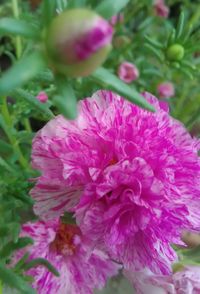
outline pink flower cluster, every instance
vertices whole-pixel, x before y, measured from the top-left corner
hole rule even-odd
[[[31,258],[41,256],[45,257],[57,267],[61,275],[60,279],[54,278],[45,269],[37,268],[31,273],[35,278],[34,287],[38,289],[39,293],[47,293],[44,289],[50,289],[48,293],[92,293],[93,289],[103,286],[107,278],[118,272],[118,263],[122,265],[126,274],[139,289],[139,282],[132,278],[132,273],[141,273],[145,267],[154,275],[172,276],[171,264],[177,260],[177,256],[171,244],[183,245],[180,234],[184,230],[198,231],[200,227],[200,161],[198,157],[199,141],[191,137],[182,124],[170,116],[166,102],[159,102],[156,97],[148,93],[143,94],[146,100],[154,106],[155,113],[142,109],[110,91],[98,91],[90,98],[80,101],[78,105],[79,114],[76,120],[68,121],[63,116],[58,116],[49,122],[38,132],[33,141],[32,160],[33,167],[41,172],[31,193],[35,201],[34,211],[43,221],[25,225],[22,232],[33,237],[35,244],[31,251]],[[73,213],[76,223],[75,229],[67,225],[59,224],[57,220],[65,211]],[[151,293],[142,291],[137,293]]]

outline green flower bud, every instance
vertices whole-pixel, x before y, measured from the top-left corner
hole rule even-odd
[[[79,77],[88,75],[104,62],[111,48],[111,44],[113,29],[109,23],[101,17],[92,11],[85,9],[73,9],[71,10],[66,10],[54,19],[46,33],[45,39],[46,51],[51,67],[56,71],[60,73],[65,74],[71,77]]]
[[[180,61],[184,56],[184,47],[182,45],[178,44],[174,44],[170,46],[167,50],[166,54],[167,58],[171,61]]]
[[[116,48],[120,48],[127,45],[131,43],[131,39],[129,37],[122,35],[120,36],[116,36],[113,41],[113,46]]]

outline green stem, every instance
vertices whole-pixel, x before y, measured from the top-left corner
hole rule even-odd
[[[199,5],[195,11],[195,13],[194,13],[189,21],[189,25],[194,27],[198,22],[200,17],[200,8]]]
[[[24,157],[22,152],[19,146],[19,144],[17,140],[13,134],[12,130],[13,128],[12,120],[9,113],[7,105],[7,99],[8,98],[4,97],[2,99],[2,114],[6,124],[7,124],[9,130],[7,131],[5,130],[7,136],[9,140],[13,147],[13,148],[18,156],[19,160],[20,163],[23,168],[28,169],[29,167],[29,165],[25,157]]]
[[[29,119],[28,118],[24,118],[23,121],[23,125],[24,123],[25,128],[28,132],[32,132],[32,131]]]
[[[0,294],[3,294],[3,286],[1,280],[0,283]]]
[[[182,95],[180,96],[178,101],[177,102],[176,106],[174,107],[173,116],[176,118],[180,119],[180,116],[184,107],[184,105],[186,101],[188,96],[187,97],[187,92],[184,90],[186,90],[184,86],[182,90]]]
[[[18,59],[19,59],[22,53],[22,41],[20,37],[18,35],[15,39],[16,54],[17,58]],[[19,11],[18,0],[12,0],[12,6],[13,14],[16,19],[19,19]]]
[[[21,57],[22,53],[22,42],[21,38],[17,36],[15,39],[16,55],[18,60]],[[12,4],[13,14],[16,19],[19,19],[20,14],[19,9],[18,0],[12,0]],[[23,122],[26,130],[30,132],[32,132],[32,131],[29,120],[28,118],[25,118]]]

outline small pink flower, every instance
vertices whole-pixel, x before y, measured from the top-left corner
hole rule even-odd
[[[137,67],[133,64],[129,62],[124,62],[122,63],[121,63],[118,69],[118,75],[120,79],[126,83],[130,83],[135,80],[139,77],[139,71]]]
[[[92,294],[94,288],[101,288],[105,285],[107,278],[116,275],[120,266],[110,260],[108,256],[101,251],[96,249],[92,252],[88,250],[85,240],[82,235],[79,228],[75,225],[61,223],[57,220],[53,220],[46,222],[40,221],[24,224],[20,236],[30,236],[34,241],[34,245],[27,248],[27,249],[30,254],[29,260],[36,258],[45,258],[56,268],[60,275],[60,277],[55,276],[45,268],[41,266],[35,267],[28,271],[28,274],[34,277],[33,287],[37,290],[37,294],[56,294]],[[24,255],[25,249],[18,251],[18,252],[14,259],[15,262]]]
[[[174,96],[175,92],[174,85],[172,83],[168,82],[164,82],[164,83],[159,84],[157,88],[158,93],[161,98],[168,98]]]
[[[169,7],[167,6],[166,5],[164,0],[155,0],[154,5],[154,7],[156,15],[164,18],[167,18],[169,14]]]
[[[45,103],[48,99],[48,98],[47,94],[43,91],[39,92],[39,93],[36,97],[41,103]]]
[[[123,23],[124,21],[124,17],[123,13],[119,13],[118,15],[115,15],[111,17],[110,22],[111,25],[114,26],[120,23]]]
[[[145,268],[144,270],[137,272],[124,272],[127,277],[132,283],[135,289],[137,294],[200,294],[200,267],[196,266],[187,266],[181,271],[175,273],[171,275],[154,275],[149,269]]]

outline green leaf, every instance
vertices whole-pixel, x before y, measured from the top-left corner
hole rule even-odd
[[[183,11],[182,11],[179,17],[176,31],[176,38],[178,39],[182,36],[184,27],[185,19],[185,15]]]
[[[57,95],[54,97],[53,102],[54,100],[54,105],[57,106],[58,110],[67,118],[71,119],[75,119],[77,114],[77,101],[75,93],[73,89],[68,82],[65,77],[59,76],[56,79],[56,83],[58,91],[59,91]]]
[[[148,27],[154,22],[154,18],[149,16],[150,17],[143,19],[145,20],[141,22],[138,27],[138,30],[144,30]]]
[[[34,96],[27,91],[22,89],[18,89],[14,91],[12,93],[15,97],[20,99],[24,99],[34,107],[43,113],[46,114],[49,119],[54,117],[54,115],[50,109],[49,109],[47,104],[46,103],[44,104],[37,100],[35,96]]]
[[[3,153],[12,153],[13,151],[13,147],[11,145],[0,139],[0,151],[1,155]]]
[[[15,264],[14,268],[15,272],[19,271],[24,265],[28,258],[29,258],[30,254],[31,253],[26,252],[19,261]]]
[[[155,111],[152,105],[151,105],[134,89],[130,87],[124,83],[114,75],[107,70],[103,68],[99,68],[91,75],[96,82],[102,85],[103,84],[107,89],[112,90],[118,93],[127,99],[135,104],[140,106],[153,112]]]
[[[27,237],[22,237],[24,238],[19,238],[17,242],[16,243],[11,241],[12,242],[7,243],[0,251],[0,259],[9,257],[13,252],[13,251],[21,249],[29,245],[31,245],[33,244],[33,240],[31,238]]]
[[[145,43],[144,46],[159,59],[160,62],[163,62],[163,57],[162,52],[153,46],[147,43]]]
[[[183,262],[186,260],[189,262],[193,262],[200,263],[200,245],[197,246],[191,249],[185,249],[181,250],[181,256],[182,254],[181,258]]]
[[[0,20],[0,35],[9,34],[14,35],[18,35],[29,38],[38,38],[39,36],[38,29],[34,27],[30,24],[22,20],[18,20],[13,18],[3,18],[1,19]]]
[[[24,264],[23,269],[24,270],[26,271],[34,267],[36,267],[42,265],[44,266],[51,272],[56,276],[58,277],[60,276],[58,271],[56,270],[54,266],[52,266],[46,259],[40,258],[36,258],[38,259],[34,259],[29,262]]]
[[[167,47],[174,43],[176,34],[176,30],[174,29],[172,29],[169,35],[167,43]]]
[[[200,118],[200,107],[199,107],[190,118],[186,124],[186,127],[190,129],[191,129],[195,122],[197,122]]]
[[[22,131],[18,131],[17,136],[17,138],[20,143],[24,143],[31,142],[34,136],[34,135],[35,134],[28,131],[24,130]]]
[[[104,18],[109,19],[114,15],[118,14],[124,7],[128,4],[129,0],[102,0],[99,5],[95,9],[97,13],[103,16]]]
[[[154,46],[159,49],[162,49],[163,47],[163,45],[159,42],[155,40],[154,40],[150,37],[149,37],[146,35],[143,37],[147,40],[145,41],[149,41],[147,42],[152,45],[153,46]]]
[[[14,171],[14,170],[0,155],[0,166],[4,167],[6,170],[13,173]]]
[[[17,62],[7,71],[5,73],[0,79],[0,95],[5,95],[9,93],[13,90],[21,86],[30,80],[40,72],[45,66],[45,61],[41,52],[37,51],[36,52],[26,56],[21,59],[21,60]]]
[[[12,269],[9,269],[5,267],[1,262],[0,264],[0,279],[2,283],[7,285],[10,287],[18,289],[21,292],[19,293],[28,294],[34,294],[36,293],[23,279],[15,273],[14,273]]]
[[[43,0],[42,7],[42,13],[43,23],[46,27],[47,26],[51,23],[53,17],[54,17],[56,9],[56,0]]]
[[[23,193],[19,193],[15,195],[15,198],[20,199],[18,200],[22,201],[23,204],[24,202],[24,206],[26,204],[31,205],[35,204],[34,203],[33,197],[32,199],[29,195],[24,195]]]
[[[45,69],[45,70],[38,74],[35,78],[36,81],[42,83],[40,82],[44,82],[49,83],[54,81],[54,76],[52,72],[48,69]]]
[[[14,222],[12,223],[1,225],[0,226],[0,237],[4,237],[10,235],[12,233],[13,235],[13,232],[19,229],[20,225],[18,223]]]
[[[64,0],[56,0],[56,7],[60,13],[61,12],[64,11],[68,5],[68,8],[71,8],[70,3],[70,1]],[[73,3],[75,2],[74,0]],[[69,1],[69,5],[68,3]]]

